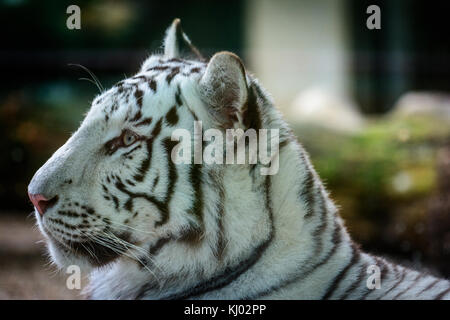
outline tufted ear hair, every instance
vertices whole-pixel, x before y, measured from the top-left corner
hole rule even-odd
[[[168,58],[181,58],[185,54],[195,54],[196,58],[203,61],[204,59],[203,57],[196,47],[192,45],[191,41],[189,39],[182,29],[180,19],[176,18],[173,22],[171,26],[167,29],[166,34],[164,40],[164,56]]]
[[[208,110],[215,120],[224,126],[231,127],[237,125],[242,127],[244,123],[244,115],[247,107],[248,91],[245,69],[242,62],[239,57],[232,53],[228,52],[219,52],[212,57],[203,76],[200,81],[200,91],[203,101],[207,103]]]

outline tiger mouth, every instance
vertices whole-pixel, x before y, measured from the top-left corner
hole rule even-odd
[[[45,230],[49,238],[56,246],[60,250],[70,253],[76,257],[87,259],[94,267],[101,267],[115,260],[128,251],[133,244],[130,240],[130,233],[117,234],[113,235],[119,239],[113,242],[110,238],[96,236],[97,241],[91,240],[84,240],[78,241],[70,240],[64,241],[55,237],[49,230]]]
[[[68,244],[71,249],[71,251],[78,255],[88,259],[91,264],[98,267],[109,263],[113,261],[125,253],[129,249],[126,245],[120,242],[117,242],[108,246],[99,243],[94,241],[76,242],[72,241],[68,243]]]

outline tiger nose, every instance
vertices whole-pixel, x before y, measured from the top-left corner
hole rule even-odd
[[[40,194],[34,194],[28,193],[28,195],[31,201],[41,216],[43,216],[46,211],[50,208],[55,205],[58,200],[58,196],[55,196],[49,199],[48,199],[44,196]]]

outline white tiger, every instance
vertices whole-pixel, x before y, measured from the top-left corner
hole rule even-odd
[[[52,259],[61,268],[75,264],[91,272],[87,295],[93,299],[445,299],[450,298],[450,282],[414,271],[360,251],[350,238],[339,215],[312,166],[307,155],[277,111],[268,95],[244,68],[240,59],[232,53],[219,52],[206,62],[181,29],[177,18],[165,34],[164,54],[150,56],[136,75],[119,83],[96,98],[79,129],[36,173],[27,189],[35,208],[38,225],[45,236]],[[193,132],[194,120],[202,120],[204,130],[215,127],[223,131],[228,128],[280,129],[279,173],[265,176],[260,174],[261,164],[208,165],[204,164],[174,164],[170,155],[177,142],[170,139],[174,128],[183,128]],[[381,272],[379,289],[370,287],[368,270],[369,266],[377,266]],[[183,49],[190,57],[182,56]]]

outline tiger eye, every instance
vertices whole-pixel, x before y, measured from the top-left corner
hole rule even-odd
[[[125,132],[122,138],[122,141],[125,146],[128,146],[132,144],[136,141],[136,137],[132,132],[126,131],[128,132]]]

